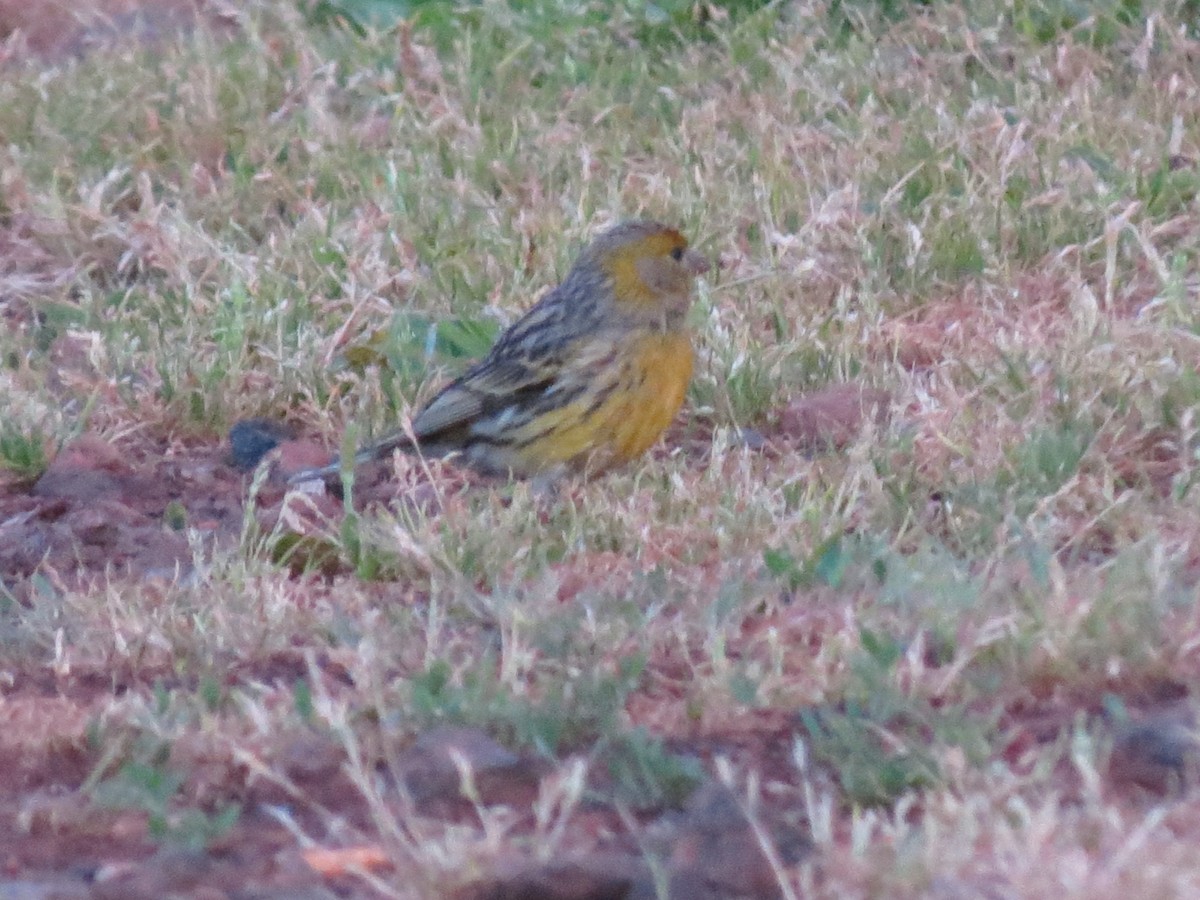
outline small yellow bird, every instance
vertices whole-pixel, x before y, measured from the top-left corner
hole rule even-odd
[[[693,350],[684,319],[692,301],[695,277],[710,268],[678,230],[652,221],[628,221],[603,233],[584,249],[566,278],[501,334],[486,357],[440,391],[411,421],[411,431],[397,430],[355,454],[355,466],[382,457],[396,449],[416,450],[428,457],[459,453],[466,464],[483,473],[526,477],[570,470],[597,472],[639,457],[660,438],[680,409],[693,371]],[[342,466],[337,462],[290,476],[291,483],[336,475]]]

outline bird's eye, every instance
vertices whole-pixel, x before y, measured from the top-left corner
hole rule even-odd
[[[670,256],[677,261],[681,261],[683,257],[684,251],[682,247],[676,247],[670,252]]]

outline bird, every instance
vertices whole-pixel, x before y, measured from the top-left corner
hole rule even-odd
[[[694,367],[694,353],[686,317],[693,300],[696,278],[710,267],[679,230],[656,221],[635,220],[619,223],[595,237],[581,252],[565,278],[500,334],[485,357],[436,393],[412,418],[409,428],[394,431],[356,452],[354,466],[383,458],[399,448],[434,458],[457,454],[458,460],[481,474],[530,478],[576,472],[599,473],[635,460],[657,442],[681,409]],[[337,476],[343,465],[337,460],[325,466],[295,473],[287,480],[296,483]]]

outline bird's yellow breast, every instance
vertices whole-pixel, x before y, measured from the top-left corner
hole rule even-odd
[[[639,456],[651,447],[671,424],[683,403],[694,365],[693,349],[687,335],[678,333],[650,334],[640,337],[630,349],[629,364],[632,376],[627,390],[616,390],[599,418],[606,421],[608,437],[605,442],[611,454],[611,464],[622,464]]]
[[[567,465],[595,472],[631,461],[649,449],[662,435],[681,408],[693,370],[693,351],[687,334],[680,332],[644,332],[616,345],[608,338],[578,352],[569,373],[559,377],[566,393],[574,394],[568,403],[539,412],[514,431],[510,445],[502,449],[488,444],[483,462],[496,469],[507,469],[518,474],[531,474]],[[587,385],[573,392],[568,386],[574,384]]]

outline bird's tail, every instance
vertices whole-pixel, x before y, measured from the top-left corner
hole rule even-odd
[[[399,430],[387,435],[378,441],[356,451],[351,468],[356,468],[370,462],[384,458],[397,449],[408,451],[415,451],[415,445],[407,432]],[[325,466],[301,470],[290,475],[287,480],[288,485],[317,480],[327,480],[338,477],[343,469],[343,464],[339,456]]]

